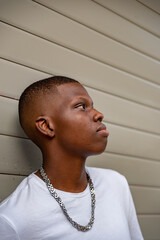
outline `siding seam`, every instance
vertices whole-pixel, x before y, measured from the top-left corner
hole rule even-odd
[[[140,25],[136,23],[124,16],[118,13],[110,8],[109,8],[105,6],[100,3],[96,2],[96,0],[90,0],[93,2],[98,5],[99,5],[104,8],[110,11],[124,19],[140,28],[149,33],[153,35],[154,35],[154,36],[159,38],[160,36],[159,35],[155,33]],[[35,3],[35,0],[34,1]]]
[[[131,159],[142,161],[140,160],[144,161],[155,162],[157,165],[157,163],[160,164],[160,161],[158,160],[153,159],[149,158],[149,159],[141,157],[133,156],[125,154],[118,153],[112,152],[111,152],[106,149],[104,153],[105,154],[107,154],[112,155],[126,157],[124,158],[128,157],[133,158]]]
[[[150,10],[159,15],[160,15],[159,11],[158,13],[155,9],[153,9],[144,3],[138,0],[136,0],[136,1]]]
[[[11,134],[7,134],[3,133],[0,132],[0,136],[5,136],[15,138],[26,140],[31,141],[28,137],[20,136]]]
[[[134,155],[125,154],[123,153],[124,154],[117,152],[117,153],[106,150],[105,151],[104,153],[108,154],[107,153],[111,154],[115,155],[113,154],[120,156],[129,157],[134,158],[140,160],[148,161],[151,162],[155,162],[160,164],[160,160],[156,159],[146,158]]]
[[[139,217],[144,216],[160,216],[160,213],[137,213],[137,214]],[[159,240],[156,238],[156,239],[154,238],[155,240]]]
[[[0,172],[0,175],[4,175],[9,176],[7,175],[11,176],[9,175],[19,177],[23,176],[21,177],[25,176],[24,177],[29,175],[25,174],[20,174],[10,173],[6,173],[8,172],[4,173]]]
[[[129,184],[130,187],[143,188],[152,188],[153,189],[160,190],[160,186],[156,186],[152,185],[151,187],[151,185],[147,185],[141,184],[140,185],[136,184]]]

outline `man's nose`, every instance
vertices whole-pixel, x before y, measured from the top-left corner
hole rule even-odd
[[[93,119],[95,122],[100,121],[101,122],[103,120],[104,116],[103,114],[95,109],[93,109],[94,112]]]

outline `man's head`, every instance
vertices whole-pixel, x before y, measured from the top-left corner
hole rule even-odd
[[[20,97],[19,102],[19,120],[22,127],[27,135],[36,143],[36,139],[32,139],[34,138],[33,133],[34,133],[33,128],[33,121],[35,121],[36,116],[40,115],[44,115],[45,110],[47,110],[47,99],[52,96],[53,100],[58,93],[57,86],[68,83],[79,83],[79,82],[73,79],[62,76],[53,76],[48,78],[35,82],[27,87],[23,92]]]
[[[103,115],[93,108],[92,100],[83,86],[77,81],[69,78],[57,76],[38,81],[29,86],[21,95],[19,103],[19,118],[22,127],[31,140],[37,144],[43,152],[43,145],[48,146],[52,142],[57,149],[59,148],[64,151],[76,152],[74,154],[83,154],[89,155],[98,153],[103,151],[107,142],[107,134],[104,129],[105,127],[101,122],[103,118]]]

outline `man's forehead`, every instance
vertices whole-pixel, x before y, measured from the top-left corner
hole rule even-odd
[[[57,86],[57,89],[62,98],[64,95],[64,97],[69,98],[81,96],[88,96],[89,98],[88,92],[86,90],[81,84],[77,83],[69,83],[65,84]]]

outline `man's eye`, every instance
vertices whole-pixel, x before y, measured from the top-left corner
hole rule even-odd
[[[83,109],[83,111],[86,107],[84,103],[82,103],[77,105],[76,104],[76,108]]]

